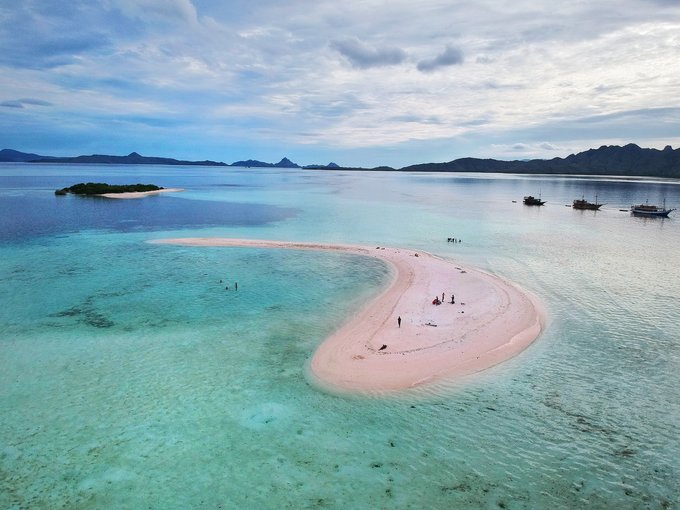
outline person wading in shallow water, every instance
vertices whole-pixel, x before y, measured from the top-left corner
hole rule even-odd
[[[397,320],[398,324],[399,329],[400,328],[401,322],[401,318],[399,315]]]

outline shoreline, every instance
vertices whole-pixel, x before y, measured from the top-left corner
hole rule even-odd
[[[216,238],[182,238],[150,241],[156,244],[338,251],[377,258],[387,263],[393,270],[391,279],[386,288],[318,346],[308,365],[308,372],[314,383],[331,391],[345,393],[383,393],[396,392],[445,380],[450,380],[487,369],[519,354],[538,338],[544,327],[545,313],[539,302],[515,284],[477,269],[466,267],[425,252],[407,249],[314,243]],[[441,299],[442,291],[446,296],[441,305],[431,304],[436,295]],[[455,295],[455,303],[450,303],[452,291]],[[397,320],[401,316],[400,328]]]
[[[101,194],[95,195],[106,198],[121,199],[131,199],[142,198],[148,196],[157,195],[163,193],[181,192],[185,190],[181,188],[163,188],[163,189],[141,192],[108,193]]]

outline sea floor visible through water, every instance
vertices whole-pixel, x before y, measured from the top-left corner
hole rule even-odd
[[[643,201],[680,205],[680,184],[676,181],[497,175],[404,174],[276,169],[0,165],[0,508],[390,508],[678,508],[680,396],[680,304],[677,268],[680,264],[680,215],[664,219],[636,218],[621,210]],[[519,356],[479,374],[390,396],[336,396],[310,385],[304,373],[315,347],[388,283],[389,269],[378,260],[346,254],[241,248],[202,248],[150,244],[153,238],[211,236],[395,246],[424,250],[497,274],[521,285],[544,303],[550,320],[542,336]],[[53,190],[83,181],[144,182],[187,189],[182,193],[124,201],[54,196]],[[571,210],[572,199],[595,196],[606,204],[599,212]],[[546,206],[523,207],[522,196],[540,192]]]

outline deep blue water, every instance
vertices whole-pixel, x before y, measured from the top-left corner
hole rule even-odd
[[[121,232],[167,230],[189,227],[234,226],[258,226],[295,216],[295,208],[265,204],[179,199],[172,196],[150,197],[145,200],[118,200],[99,197],[67,196],[55,196],[53,190],[74,184],[73,179],[53,178],[40,183],[40,188],[35,187],[36,179],[21,177],[0,177],[0,190],[4,191],[0,200],[0,241],[13,242],[44,236],[54,236],[88,230],[108,230]]]

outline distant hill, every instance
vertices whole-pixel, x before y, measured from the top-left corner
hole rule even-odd
[[[289,160],[289,159],[285,157],[275,164],[263,162],[256,160],[248,159],[250,160],[238,161],[233,163],[229,166],[244,167],[249,167],[272,168],[301,168],[299,165]]]
[[[10,149],[4,149],[0,151],[0,162],[25,162],[38,159],[50,159],[50,157],[31,153],[26,153]]]
[[[40,157],[33,159],[24,161],[32,163],[62,163],[77,164],[81,163],[92,164],[124,164],[169,165],[189,165],[212,166],[227,166],[222,162],[217,162],[208,160],[202,161],[187,161],[168,158],[142,156],[135,151],[126,156],[98,155],[86,155],[74,157],[52,157],[48,158]]]
[[[667,145],[663,150],[642,148],[634,144],[622,146],[604,146],[562,158],[506,161],[493,159],[462,158],[442,163],[427,163],[408,166],[395,170],[406,172],[468,172],[491,173],[552,174],[583,175],[605,175],[680,178],[680,150]],[[51,157],[5,149],[0,152],[0,162],[63,163],[138,164],[228,166],[224,163],[212,161],[185,161],[168,158],[152,157],[144,157],[135,152],[125,156],[94,155],[63,158]],[[278,163],[268,163],[250,159],[234,162],[230,166],[261,168],[302,168],[284,156]],[[327,165],[308,165],[303,168],[320,170],[333,169],[368,171],[395,171],[392,167],[381,166],[370,169],[366,168],[342,167],[332,162]]]
[[[571,155],[565,158],[556,158],[548,160],[510,161],[503,161],[491,159],[463,158],[444,163],[430,163],[406,166],[399,171],[462,172],[546,174],[596,175],[645,176],[680,178],[680,150],[667,146],[662,150],[641,148],[633,143],[625,146],[606,146]]]
[[[306,165],[302,168],[309,169],[340,169],[341,167],[337,164],[333,162],[328,163],[330,164],[325,165],[317,164]]]

